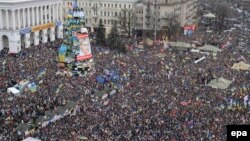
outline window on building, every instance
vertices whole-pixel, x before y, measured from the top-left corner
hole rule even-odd
[[[108,4],[108,7],[110,7],[110,4]]]
[[[97,19],[95,17],[95,23],[97,23]]]
[[[119,8],[121,8],[121,4],[119,4]]]
[[[111,4],[112,9],[113,8],[113,4]]]
[[[124,9],[126,9],[126,4],[124,4]]]
[[[117,8],[117,4],[115,4],[115,8]]]
[[[100,7],[102,7],[102,3],[100,3]]]
[[[106,23],[106,19],[105,18],[103,22],[104,22],[105,25]]]
[[[110,24],[110,20],[108,20],[108,24]]]
[[[104,16],[106,16],[106,12],[104,12]]]
[[[131,5],[129,5],[129,10],[131,7]]]
[[[90,8],[91,7],[91,3],[89,3]]]
[[[88,23],[88,19],[86,17],[86,23]]]
[[[101,12],[101,16],[103,16],[103,12]]]
[[[104,4],[104,7],[106,7],[106,4]]]
[[[110,16],[110,13],[108,11],[108,16]]]
[[[115,12],[115,17],[117,17],[117,12]]]

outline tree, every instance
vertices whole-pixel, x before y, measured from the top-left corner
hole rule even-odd
[[[179,22],[177,20],[177,16],[174,14],[170,14],[172,15],[169,15],[167,24],[164,28],[166,29],[164,30],[167,30],[166,34],[169,40],[175,40],[179,32],[180,26]]]
[[[96,43],[99,45],[105,45],[105,29],[101,18],[99,21],[99,23],[96,36]]]
[[[121,36],[119,34],[117,27],[117,22],[115,22],[113,27],[112,27],[111,31],[108,36],[108,42],[107,40],[108,45],[111,49],[118,50],[120,52],[124,52],[125,54],[126,50],[125,43],[122,43]]]
[[[121,11],[121,15],[118,16],[118,19],[119,27],[122,31],[123,32],[129,36],[130,37],[131,37],[132,29],[132,27],[135,21],[135,15],[133,11],[134,10],[126,9],[122,9]]]
[[[224,21],[227,16],[229,16],[229,7],[228,9],[229,6],[225,3],[218,3],[216,10],[216,14],[219,21],[219,27],[218,27],[221,32],[224,28]]]

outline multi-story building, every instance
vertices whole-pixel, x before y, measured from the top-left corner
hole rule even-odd
[[[118,20],[118,17],[122,15],[122,10],[126,9],[128,10],[132,10],[137,0],[91,0],[78,0],[77,2],[79,7],[82,8],[83,8],[85,15],[85,21],[86,27],[88,27],[92,33],[98,26],[100,18],[101,20],[102,18],[103,23],[105,26],[107,32],[109,32],[111,28],[114,24],[114,22]],[[73,2],[70,0],[64,0],[64,2],[63,2],[65,6],[64,11],[64,13],[68,11],[67,10],[66,6],[69,2]]]
[[[119,17],[121,17],[124,9],[128,10],[132,10],[135,16],[132,23],[130,27],[136,30],[150,30],[154,29],[156,24],[156,29],[159,30],[169,22],[173,17],[177,19],[178,23],[183,27],[187,22],[194,18],[195,18],[197,6],[197,0],[78,0],[79,7],[84,9],[86,21],[86,26],[90,28],[91,31],[94,31],[98,26],[99,21],[101,18],[108,34],[115,21],[119,20]],[[69,0],[64,0],[65,9],[64,12],[68,11],[67,10],[66,6],[68,2],[72,2]]]
[[[158,0],[157,2],[154,0],[145,0],[141,3],[143,3],[143,5],[139,5],[139,7],[144,7],[144,12],[137,14],[138,16],[143,15],[144,18],[143,29],[149,29],[153,27],[154,26],[155,18],[158,20],[157,24],[157,28],[162,28],[160,27],[165,26],[166,20],[169,20],[169,18],[175,16],[180,24],[182,28],[189,20],[190,20],[194,19],[196,15],[197,10],[197,0]]]
[[[53,41],[57,38],[63,38],[63,26],[60,22],[63,20],[62,13],[62,0],[42,0],[44,1],[38,0],[1,0],[0,3],[0,51],[5,48],[9,50],[9,53],[16,53],[20,52],[22,47],[28,48],[32,45],[38,45],[41,41],[41,43],[45,43],[48,41]]]
[[[137,16],[136,24],[135,22],[136,28],[134,29],[141,31],[141,30],[145,31],[156,30],[158,31],[163,29],[164,28],[169,26],[169,24],[179,23],[180,26],[183,27],[188,23],[194,19],[196,18],[197,6],[197,0],[142,0],[141,2],[136,4],[134,10],[135,8],[136,18]]]

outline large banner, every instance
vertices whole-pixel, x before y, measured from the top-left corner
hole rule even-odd
[[[32,32],[40,31],[41,30],[50,28],[55,26],[55,24],[53,23],[46,23],[48,24],[37,25],[39,26],[34,26],[30,29],[32,29]]]
[[[89,34],[78,34],[77,37],[79,41],[79,55],[77,56],[77,60],[79,61],[86,60],[92,58],[92,56],[90,42],[88,35]]]
[[[18,32],[20,32],[20,35],[24,35],[28,33],[31,33],[31,28],[25,28],[23,29],[22,29]]]

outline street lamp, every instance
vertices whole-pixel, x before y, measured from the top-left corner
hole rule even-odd
[[[158,3],[157,0],[155,0],[154,5],[154,45],[156,42],[156,35],[157,35],[156,31],[157,21],[158,21],[157,16],[157,7]]]

